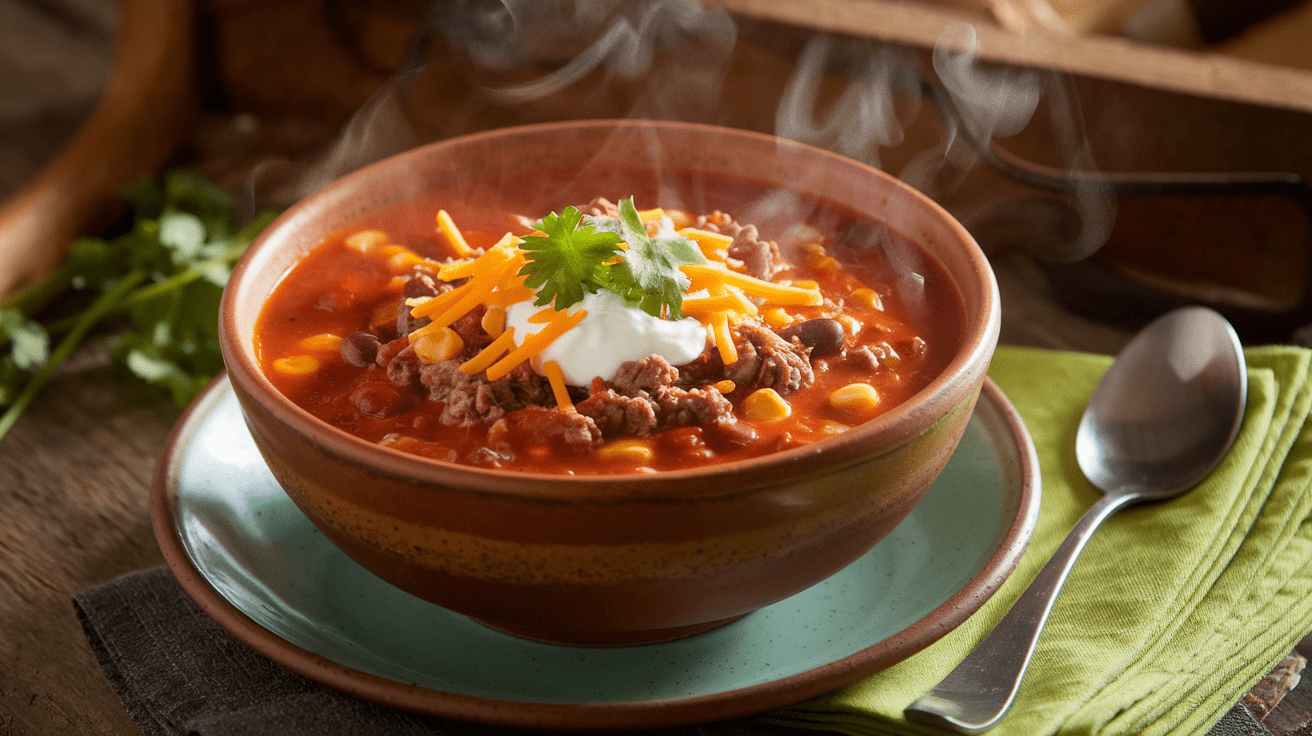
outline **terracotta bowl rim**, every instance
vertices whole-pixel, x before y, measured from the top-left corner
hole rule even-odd
[[[619,486],[645,498],[686,497],[688,489],[672,482],[695,480],[714,496],[732,495],[765,485],[773,486],[854,464],[873,455],[863,447],[874,445],[879,455],[893,450],[927,430],[963,402],[972,400],[984,377],[1000,331],[1000,301],[997,283],[987,257],[964,226],[928,196],[881,170],[821,148],[767,134],[709,124],[619,119],[539,123],[494,129],[426,144],[367,165],[324,186],[289,207],[264,229],[233,268],[220,305],[219,332],[227,372],[250,423],[247,401],[255,401],[288,429],[343,461],[401,481],[461,488],[500,496],[519,495],[547,501],[624,500],[615,494]],[[841,166],[856,167],[884,182],[940,222],[967,251],[972,274],[981,277],[982,310],[971,313],[958,286],[965,310],[961,345],[942,372],[907,401],[847,431],[821,441],[752,458],[696,468],[662,471],[657,473],[564,475],[483,468],[441,461],[377,445],[324,422],[292,402],[273,386],[254,360],[254,348],[237,331],[236,310],[248,271],[263,249],[277,246],[278,235],[295,227],[319,199],[330,198],[391,171],[404,170],[408,162],[488,139],[512,138],[529,133],[621,128],[650,128],[734,138],[785,147]]]

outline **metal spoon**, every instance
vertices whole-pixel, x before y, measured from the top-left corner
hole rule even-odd
[[[1096,388],[1082,418],[1076,437],[1076,458],[1083,473],[1104,495],[1091,506],[1012,608],[967,658],[936,687],[903,710],[906,718],[963,733],[980,733],[994,726],[1010,708],[1055,599],[1080,552],[1099,525],[1113,513],[1133,503],[1168,499],[1192,487],[1216,466],[1232,444],[1241,422],[1246,399],[1247,373],[1236,332],[1221,315],[1204,307],[1187,307],[1170,312],[1147,326],[1126,346]]]

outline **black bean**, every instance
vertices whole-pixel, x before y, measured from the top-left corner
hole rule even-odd
[[[389,384],[379,383],[365,383],[351,393],[351,398],[358,410],[365,415],[377,418],[384,418],[396,415],[410,408],[413,402],[413,395]]]
[[[347,364],[358,367],[364,367],[374,362],[381,343],[379,338],[370,332],[358,331],[349,335],[343,340],[340,350],[342,358]]]
[[[803,345],[811,348],[811,357],[822,357],[837,354],[842,350],[845,338],[845,333],[842,324],[835,320],[826,318],[818,318],[805,321],[779,330],[779,335],[788,341],[795,337]]]

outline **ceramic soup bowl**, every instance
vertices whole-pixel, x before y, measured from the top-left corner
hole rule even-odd
[[[997,287],[985,256],[961,224],[921,193],[873,168],[831,153],[760,134],[701,125],[639,121],[583,121],[509,128],[431,144],[366,167],[327,186],[286,211],[256,241],[231,275],[220,314],[226,367],[256,444],[284,490],[328,538],[374,574],[415,595],[521,637],[574,645],[628,645],[672,639],[710,629],[805,589],[859,558],[906,517],[946,464],[966,427],[996,344],[1000,320]],[[262,306],[290,268],[324,240],[368,223],[372,214],[414,201],[430,224],[437,206],[541,213],[587,202],[599,194],[699,212],[732,211],[777,230],[828,207],[905,236],[947,278],[960,320],[944,367],[909,399],[861,425],[820,441],[739,461],[643,474],[564,475],[490,469],[427,459],[365,441],[314,417],[280,393],[260,368],[255,333]]]

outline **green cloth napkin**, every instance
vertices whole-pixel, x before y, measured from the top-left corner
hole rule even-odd
[[[990,734],[1199,734],[1207,731],[1312,628],[1312,430],[1307,426],[1312,399],[1312,352],[1294,347],[1265,347],[1246,350],[1249,376],[1247,412],[1234,448],[1216,470],[1189,493],[1169,501],[1130,507],[1109,519],[1088,544],[1059,596],[1016,701],[1008,715]],[[1099,492],[1081,475],[1072,445],[1083,408],[1111,357],[1005,347],[998,349],[989,372],[1024,418],[1038,451],[1042,477],[1041,511],[1035,534],[1015,572],[995,596],[961,626],[915,656],[838,691],[772,715],[772,722],[861,734],[941,733],[905,720],[902,709],[937,683],[978,643],[1018,597]]]

